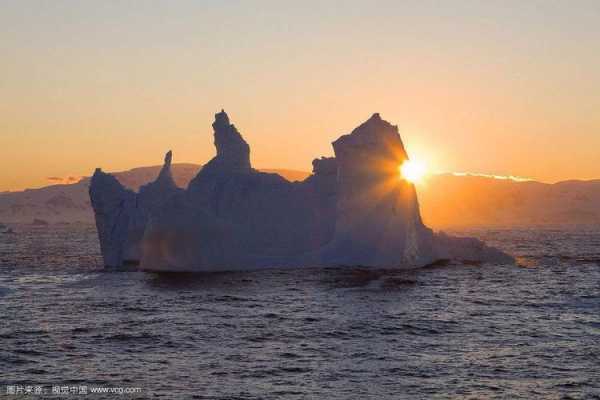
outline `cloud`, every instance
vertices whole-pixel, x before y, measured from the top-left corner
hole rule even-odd
[[[503,180],[510,180],[518,182],[525,182],[530,181],[533,179],[523,177],[513,176],[508,176],[488,174],[481,173],[459,172],[453,172],[452,174],[455,176],[468,176],[483,177],[496,179]]]
[[[83,177],[81,176],[69,176],[63,177],[53,176],[49,176],[51,177],[46,177],[47,180],[53,183],[58,184],[71,184],[79,182]]]

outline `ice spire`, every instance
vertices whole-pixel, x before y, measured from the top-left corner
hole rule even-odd
[[[164,163],[162,168],[158,176],[157,181],[160,182],[173,183],[171,184],[175,185],[171,170],[172,156],[172,152],[170,149],[165,155],[164,159]]]
[[[250,150],[249,146],[233,124],[231,124],[228,116],[224,110],[215,115],[215,121],[212,125],[214,130],[214,143],[217,151],[217,155],[213,161],[221,167],[233,170],[251,170],[250,157]]]

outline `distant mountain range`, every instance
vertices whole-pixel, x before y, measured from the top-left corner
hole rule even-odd
[[[588,224],[600,224],[600,180],[579,181],[573,180],[549,184],[532,181],[518,181],[477,176],[457,176],[449,174],[431,176],[424,187],[419,189],[419,197],[423,218],[432,225],[437,227],[456,226],[524,226]]]
[[[522,182],[478,176],[443,174],[429,177],[425,184],[418,186],[419,200],[423,218],[428,225],[437,228],[485,226],[527,226],[581,224],[600,224],[600,180],[582,181],[566,181],[553,184],[548,184],[532,181]],[[24,191],[0,193],[0,223],[33,223],[34,219],[55,223],[94,222],[88,194],[89,178],[84,178],[77,183],[53,185],[37,189],[29,189]],[[156,178],[161,166],[149,166],[113,173],[121,183],[134,190]],[[200,165],[180,163],[172,166],[173,176],[179,186],[184,187],[198,172]],[[281,169],[264,169],[261,171],[276,173],[291,181],[304,180],[309,172]]]

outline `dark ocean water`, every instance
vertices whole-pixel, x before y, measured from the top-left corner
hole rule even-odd
[[[138,398],[188,399],[365,399],[494,398],[561,399],[600,398],[600,227],[571,230],[481,230],[469,232],[519,257],[519,266],[485,265],[458,265],[399,272],[335,269],[277,270],[243,273],[160,275],[150,273],[105,271],[102,267],[95,230],[92,226],[54,226],[38,228],[19,226],[15,235],[0,234],[0,397],[17,398],[6,394],[7,386],[43,386],[47,395],[28,398],[47,398],[53,386],[140,387]],[[62,398],[125,398],[129,395],[69,394]]]

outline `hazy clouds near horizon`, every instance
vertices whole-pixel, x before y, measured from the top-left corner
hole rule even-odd
[[[214,155],[211,125],[214,113],[224,107],[251,146],[252,162],[258,167],[309,170],[312,158],[332,153],[330,142],[376,112],[398,126],[411,155],[427,162],[432,169],[523,176],[545,181],[600,178],[600,51],[600,3],[596,1],[465,1],[441,2],[425,1],[335,2],[309,1],[295,4],[272,1],[240,2],[203,1],[149,2],[3,1],[0,16],[1,29],[0,100],[0,191],[46,185],[46,177],[90,175],[96,166],[115,171],[160,162],[165,151],[173,148],[175,161],[202,163]]]

